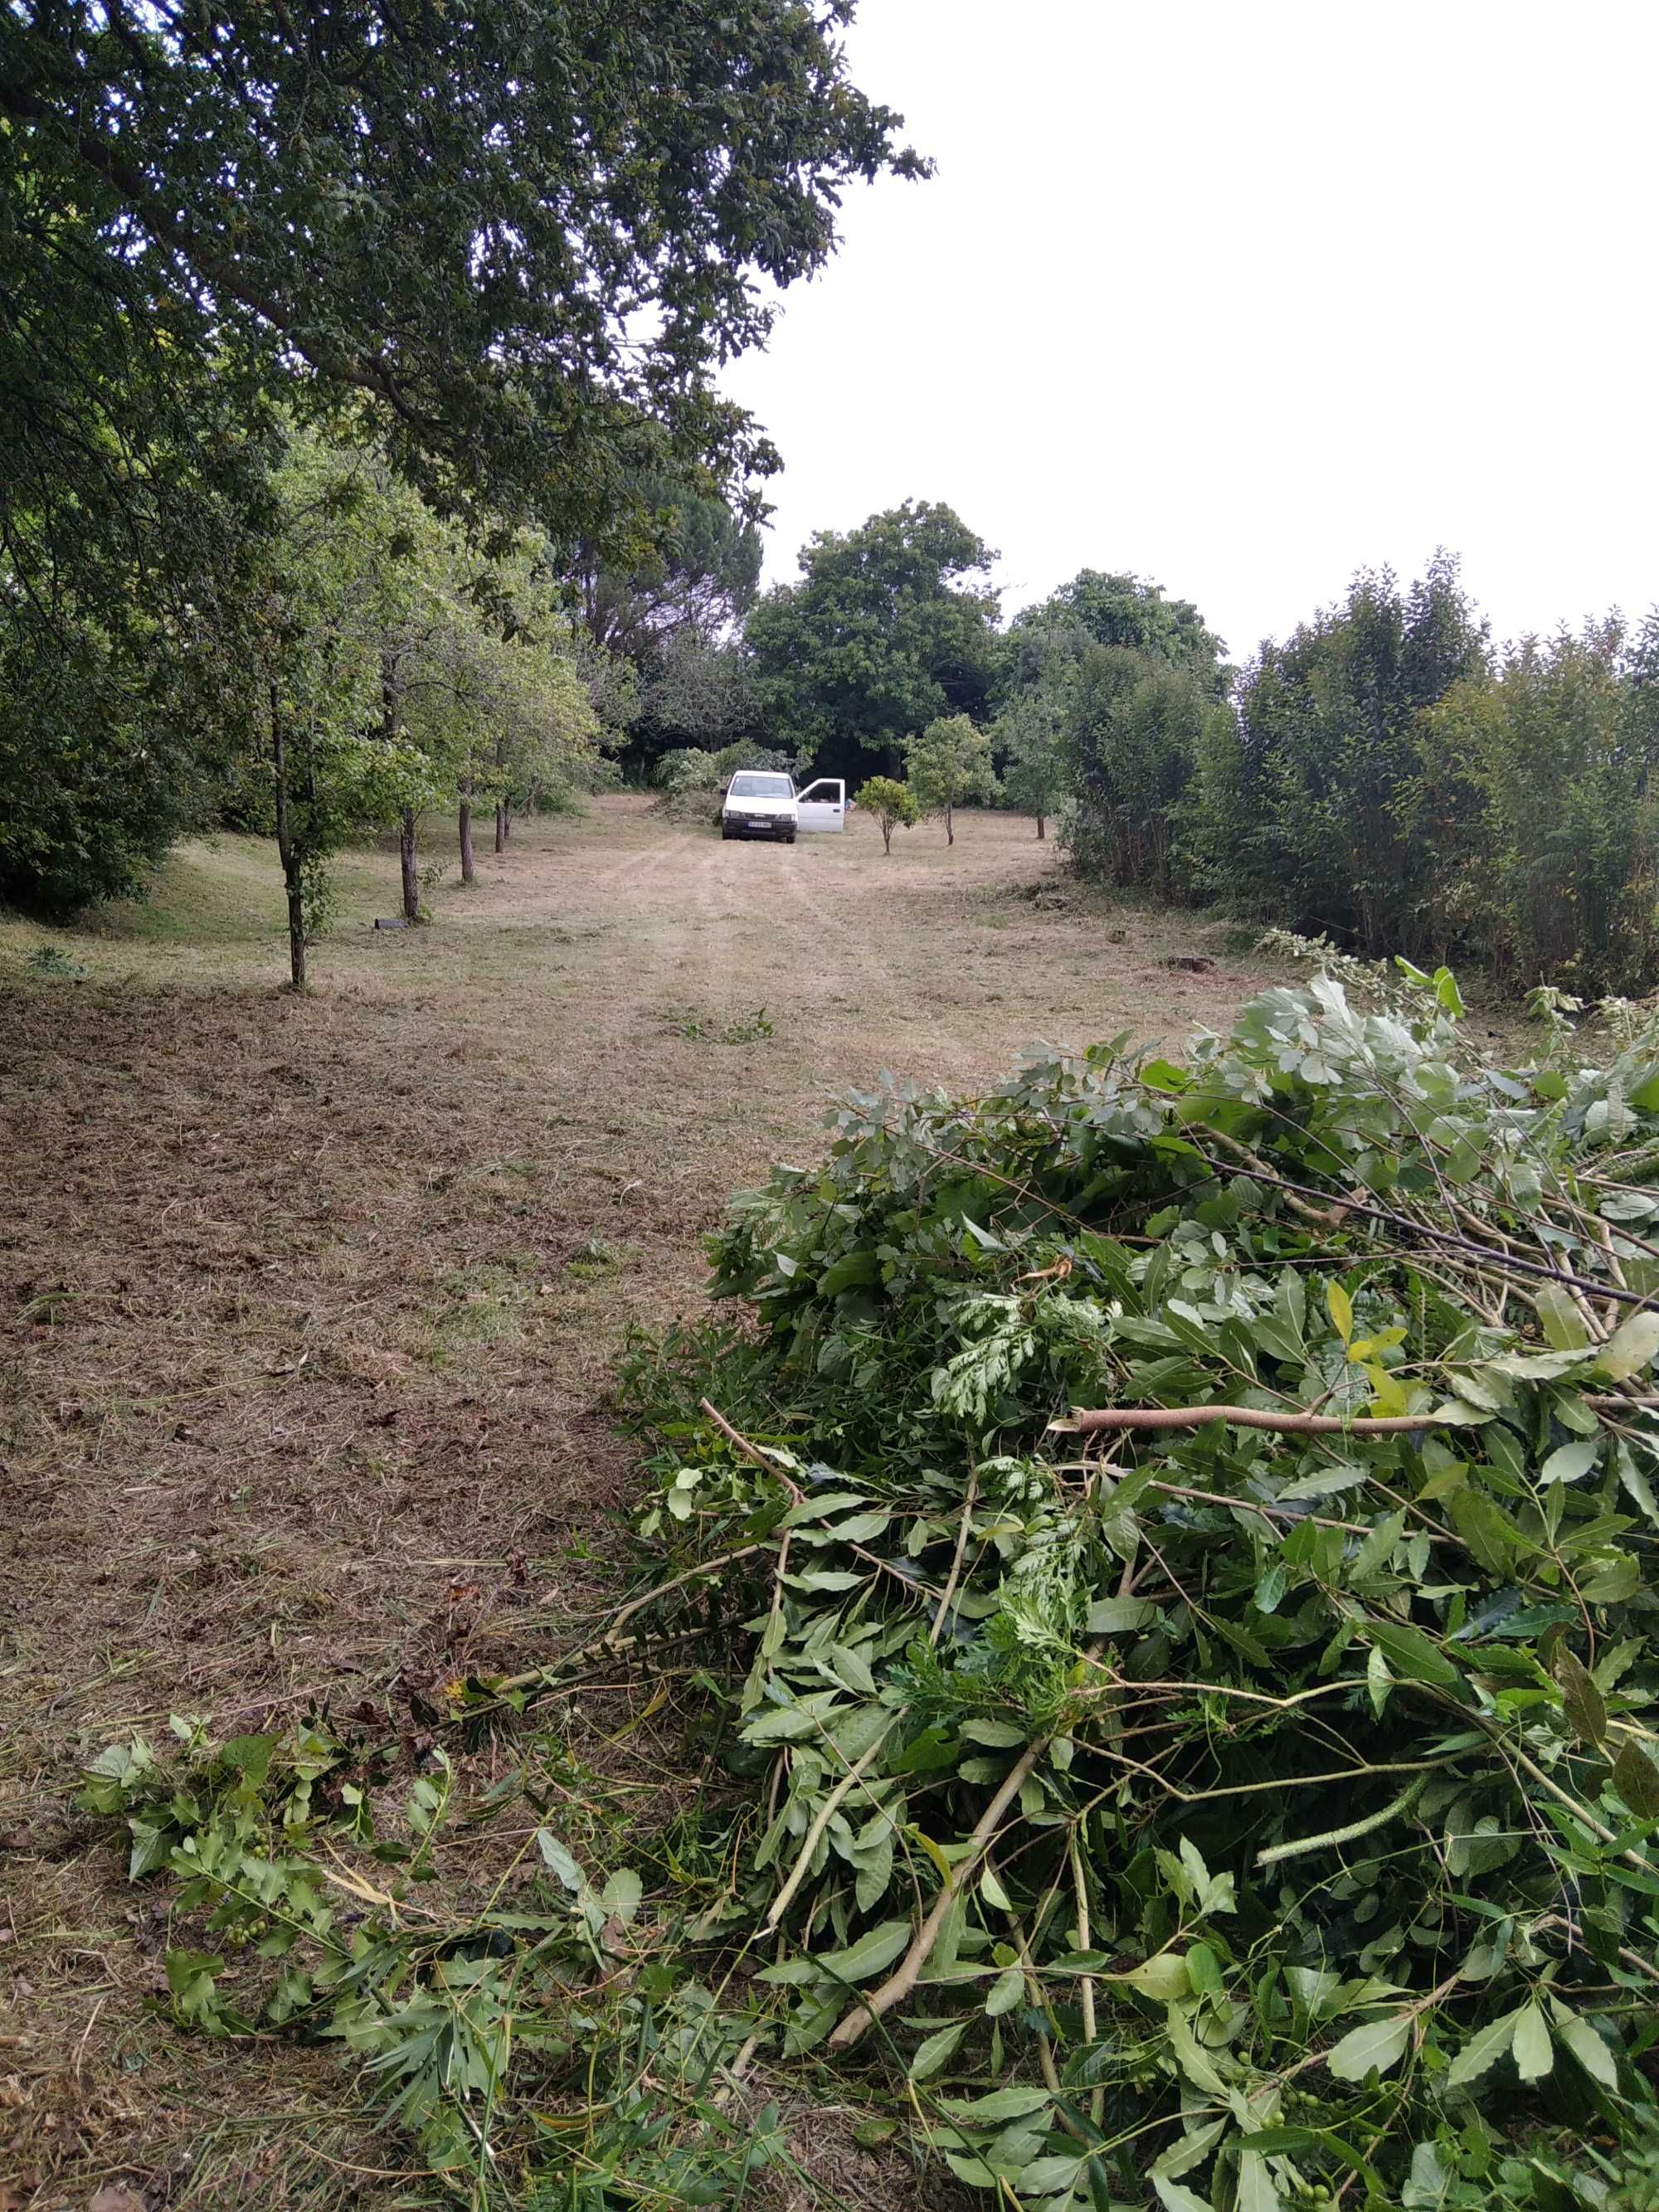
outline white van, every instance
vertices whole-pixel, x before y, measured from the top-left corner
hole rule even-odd
[[[799,832],[820,833],[843,830],[847,807],[844,781],[821,778],[799,793],[789,775],[774,771],[739,770],[733,775],[723,797],[720,816],[721,837],[766,836],[793,843]]]

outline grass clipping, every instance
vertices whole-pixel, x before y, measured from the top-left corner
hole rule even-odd
[[[708,1704],[689,1717],[729,1775],[666,1843],[630,1836],[631,1869],[590,1875],[549,1826],[536,1837],[549,1896],[412,1937],[395,1896],[358,1915],[320,1975],[284,1960],[286,2016],[339,2037],[403,2084],[399,2111],[478,2180],[525,2097],[585,2117],[526,2154],[587,2203],[732,2202],[781,2135],[776,2109],[734,2126],[757,2077],[776,2092],[836,2061],[842,2094],[899,2115],[921,2153],[1003,2205],[1258,2212],[1305,2203],[1635,2210],[1659,2162],[1651,2073],[1659,1990],[1654,1401],[1644,1393],[1659,1339],[1659,1038],[1641,1036],[1605,1069],[1580,1069],[1564,1030],[1524,1073],[1480,1066],[1464,1052],[1449,978],[1404,985],[1370,1012],[1325,978],[1265,993],[1179,1066],[1111,1048],[1027,1062],[1001,1091],[965,1102],[892,1086],[838,1107],[826,1160],[738,1199],[714,1244],[715,1286],[732,1316],[635,1350],[630,1402],[654,1444],[641,1530],[650,1566],[607,1649],[667,1639]],[[164,1800],[131,1749],[106,1760],[94,1801],[128,1817],[140,1874],[201,1869],[202,1789]],[[592,1643],[538,1677],[452,1686],[458,1723],[574,1681]],[[291,1746],[230,1765],[243,1838],[266,1775],[298,1771]],[[185,2014],[216,1960],[168,1966]],[[241,1909],[199,1877],[186,1901]]]

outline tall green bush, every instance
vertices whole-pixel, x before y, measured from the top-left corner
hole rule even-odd
[[[1414,840],[1430,862],[1423,927],[1438,949],[1467,947],[1514,981],[1558,981],[1607,992],[1649,986],[1659,963],[1659,878],[1655,851],[1659,811],[1653,783],[1659,758],[1659,620],[1632,637],[1616,617],[1582,632],[1522,642],[1494,680],[1459,682],[1418,720],[1419,779],[1407,814]]]
[[[1177,831],[1206,724],[1227,711],[1218,705],[1202,673],[1141,651],[1119,647],[1091,647],[1075,663],[1067,681],[1058,741],[1067,786],[1061,830],[1075,863],[1084,872],[1125,887],[1146,887],[1162,897],[1177,896],[1187,886],[1187,870],[1177,847]]]
[[[1459,582],[1455,561],[1439,555],[1420,580],[1404,589],[1389,570],[1360,573],[1342,605],[1322,611],[1280,645],[1268,641],[1243,675],[1231,724],[1212,730],[1200,754],[1189,815],[1188,852],[1198,886],[1238,908],[1353,942],[1372,954],[1417,945],[1431,871],[1429,855],[1414,833],[1412,799],[1419,781],[1418,717],[1456,684],[1480,678],[1487,665],[1486,635]]]

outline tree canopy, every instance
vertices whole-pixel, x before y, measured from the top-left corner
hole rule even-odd
[[[496,0],[405,11],[234,0],[209,16],[180,0],[130,9],[119,0],[8,9],[0,56],[0,196],[7,209],[9,325],[44,349],[62,380],[32,399],[70,402],[96,329],[86,298],[118,308],[186,374],[198,365],[332,400],[351,389],[373,398],[398,460],[446,499],[478,489],[508,506],[532,499],[545,522],[590,525],[614,507],[618,465],[669,444],[693,460],[764,466],[771,457],[742,414],[713,391],[713,366],[764,336],[775,310],[756,276],[783,286],[820,264],[832,248],[838,186],[848,179],[924,166],[894,142],[899,118],[850,85],[839,42],[853,0],[809,10],[788,0],[676,0],[647,9],[580,0],[553,9]]]
[[[1073,659],[1089,644],[1132,649],[1199,672],[1218,695],[1226,688],[1222,641],[1206,627],[1195,605],[1167,596],[1162,586],[1129,573],[1109,573],[1086,568],[1045,599],[1022,609],[1010,624],[1003,650],[1003,684],[1006,690],[1026,689],[1057,653]]]
[[[756,605],[745,627],[758,692],[775,737],[828,772],[896,771],[905,738],[942,715],[982,713],[992,678],[997,594],[983,580],[995,553],[946,505],[908,501],[848,532],[818,532],[800,555],[801,581],[769,592]]]

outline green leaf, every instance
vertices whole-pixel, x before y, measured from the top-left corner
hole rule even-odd
[[[1601,1352],[1596,1364],[1599,1372],[1615,1382],[1630,1379],[1649,1366],[1659,1351],[1659,1312],[1638,1310],[1628,1316]]]
[[[1445,2075],[1449,2087],[1460,2087],[1482,2076],[1510,2049],[1518,2014],[1511,2012],[1488,2024],[1464,2044]]]
[[[940,2099],[941,2106],[954,2118],[980,2123],[997,2123],[1024,2118],[1049,2107],[1051,2093],[1041,2084],[1024,2087],[1012,2085],[969,2100],[947,2097]]]
[[[1412,2024],[1410,2015],[1395,2015],[1367,2021],[1346,2033],[1326,2056],[1327,2070],[1336,2079],[1351,2082],[1364,2082],[1374,2069],[1379,2075],[1388,2073],[1398,2062],[1409,2043]]]
[[[781,1516],[775,1526],[781,1530],[787,1530],[828,1516],[848,1507],[866,1505],[869,1501],[862,1493],[843,1489],[807,1497]]]
[[[1571,1442],[1560,1446],[1548,1455],[1539,1469],[1539,1480],[1545,1483],[1577,1480],[1596,1465],[1600,1450],[1600,1439]]]
[[[995,1748],[1007,1749],[1023,1748],[1030,1740],[1030,1729],[987,1716],[976,1716],[963,1722],[958,1733],[966,1741]]]
[[[879,1261],[876,1252],[866,1250],[851,1253],[830,1266],[817,1279],[817,1289],[819,1295],[826,1297],[834,1297],[850,1289],[874,1284],[879,1280]]]
[[[799,1741],[819,1735],[823,1717],[805,1701],[784,1706],[767,1706],[746,1724],[742,1733],[745,1742],[758,1745],[783,1741]]]
[[[1452,1491],[1445,1499],[1447,1514],[1477,1563],[1492,1575],[1506,1574],[1516,1555],[1535,1549],[1519,1528],[1486,1492],[1468,1486]]]
[[[1212,2212],[1211,2198],[1200,2196],[1181,2182],[1171,2180],[1154,2171],[1151,2176],[1155,2190],[1166,2212]]]
[[[1589,1673],[1571,1650],[1562,1644],[1556,1651],[1550,1668],[1562,1691],[1565,1713],[1579,1740],[1599,1747],[1606,1738],[1607,1712],[1603,1697]]]
[[[825,1540],[856,1544],[866,1544],[883,1534],[890,1523],[890,1515],[886,1510],[874,1509],[823,1529],[822,1534]]]
[[[978,1885],[981,1896],[994,1909],[1006,1912],[1011,1909],[1010,1899],[1002,1884],[988,1863],[981,1873]]]
[[[1583,1315],[1568,1291],[1561,1286],[1546,1284],[1534,1296],[1546,1339],[1552,1347],[1559,1351],[1578,1350],[1586,1345],[1588,1337]]]
[[[1553,2066],[1553,2049],[1547,2026],[1542,2010],[1534,2000],[1522,2007],[1515,2017],[1511,2047],[1522,2080],[1532,2081],[1547,2075]]]
[[[909,1920],[891,1920],[870,1931],[845,1950],[817,1955],[817,1962],[822,1971],[846,1982],[858,1982],[888,1968],[906,1948],[914,1933]]]
[[[1021,2002],[1024,1993],[1025,1978],[1023,1970],[1017,1966],[1003,1970],[993,1982],[985,2001],[984,2010],[988,2016],[998,2017],[1012,2010]]]
[[[1155,2002],[1166,2002],[1188,1992],[1190,1984],[1184,1958],[1168,1950],[1152,1957],[1123,1973],[1121,1978],[1139,1994]]]
[[[1236,2212],[1278,2212],[1281,2201],[1265,2159],[1256,2152],[1245,2149],[1239,2157]]]
[[[1640,1820],[1659,1819],[1659,1765],[1634,1741],[1624,1744],[1613,1764],[1612,1782],[1621,1799]]]
[[[615,1870],[608,1879],[601,1893],[600,1901],[606,1911],[625,1925],[630,1923],[637,1914],[643,1895],[643,1884],[638,1873],[626,1868]]]
[[[1146,1627],[1158,1618],[1158,1608],[1148,1600],[1108,1598],[1093,1601],[1086,1615],[1086,1629],[1091,1635],[1131,1633]]]
[[[824,1656],[831,1669],[848,1688],[866,1698],[873,1698],[877,1692],[877,1684],[868,1662],[861,1653],[848,1645],[838,1644],[831,1647]]]
[[[1337,1495],[1363,1486],[1370,1478],[1370,1470],[1358,1463],[1338,1462],[1301,1476],[1283,1486],[1276,1494],[1279,1501],[1314,1499]]]
[[[1018,2179],[1021,2194],[1029,2197],[1074,2190],[1085,2158],[1079,2154],[1047,2155],[1025,2165]]]
[[[544,1861],[564,1887],[574,1894],[586,1887],[586,1878],[577,1863],[563,1844],[545,1829],[538,1832],[536,1838],[539,1852]]]
[[[1194,2129],[1170,2142],[1157,2157],[1151,2170],[1153,2175],[1175,2180],[1208,2160],[1233,2123],[1231,2112],[1220,2118]]]
[[[1198,2044],[1186,2014],[1176,2005],[1170,2004],[1166,2014],[1166,2031],[1172,2051],[1183,2074],[1196,2087],[1215,2096],[1225,2096],[1225,2083],[1211,2060]]]
[[[1362,1631],[1383,1654],[1395,1675],[1405,1680],[1419,1680],[1439,1686],[1453,1686],[1462,1680],[1458,1669],[1423,1632],[1406,1625],[1370,1619],[1361,1624]]]
[[[257,1788],[264,1783],[278,1738],[271,1735],[251,1734],[229,1738],[222,1747],[222,1756],[241,1770],[248,1782]]]
[[[954,2052],[966,2031],[967,2021],[955,2022],[929,2036],[919,2047],[912,2058],[908,2070],[909,2078],[915,2081],[927,2079],[939,2070]]]
[[[1561,2020],[1558,2007],[1558,2031],[1560,2041],[1582,2067],[1605,2088],[1617,2089],[1619,2078],[1618,2062],[1613,2051],[1589,2021],[1575,2014]]]

